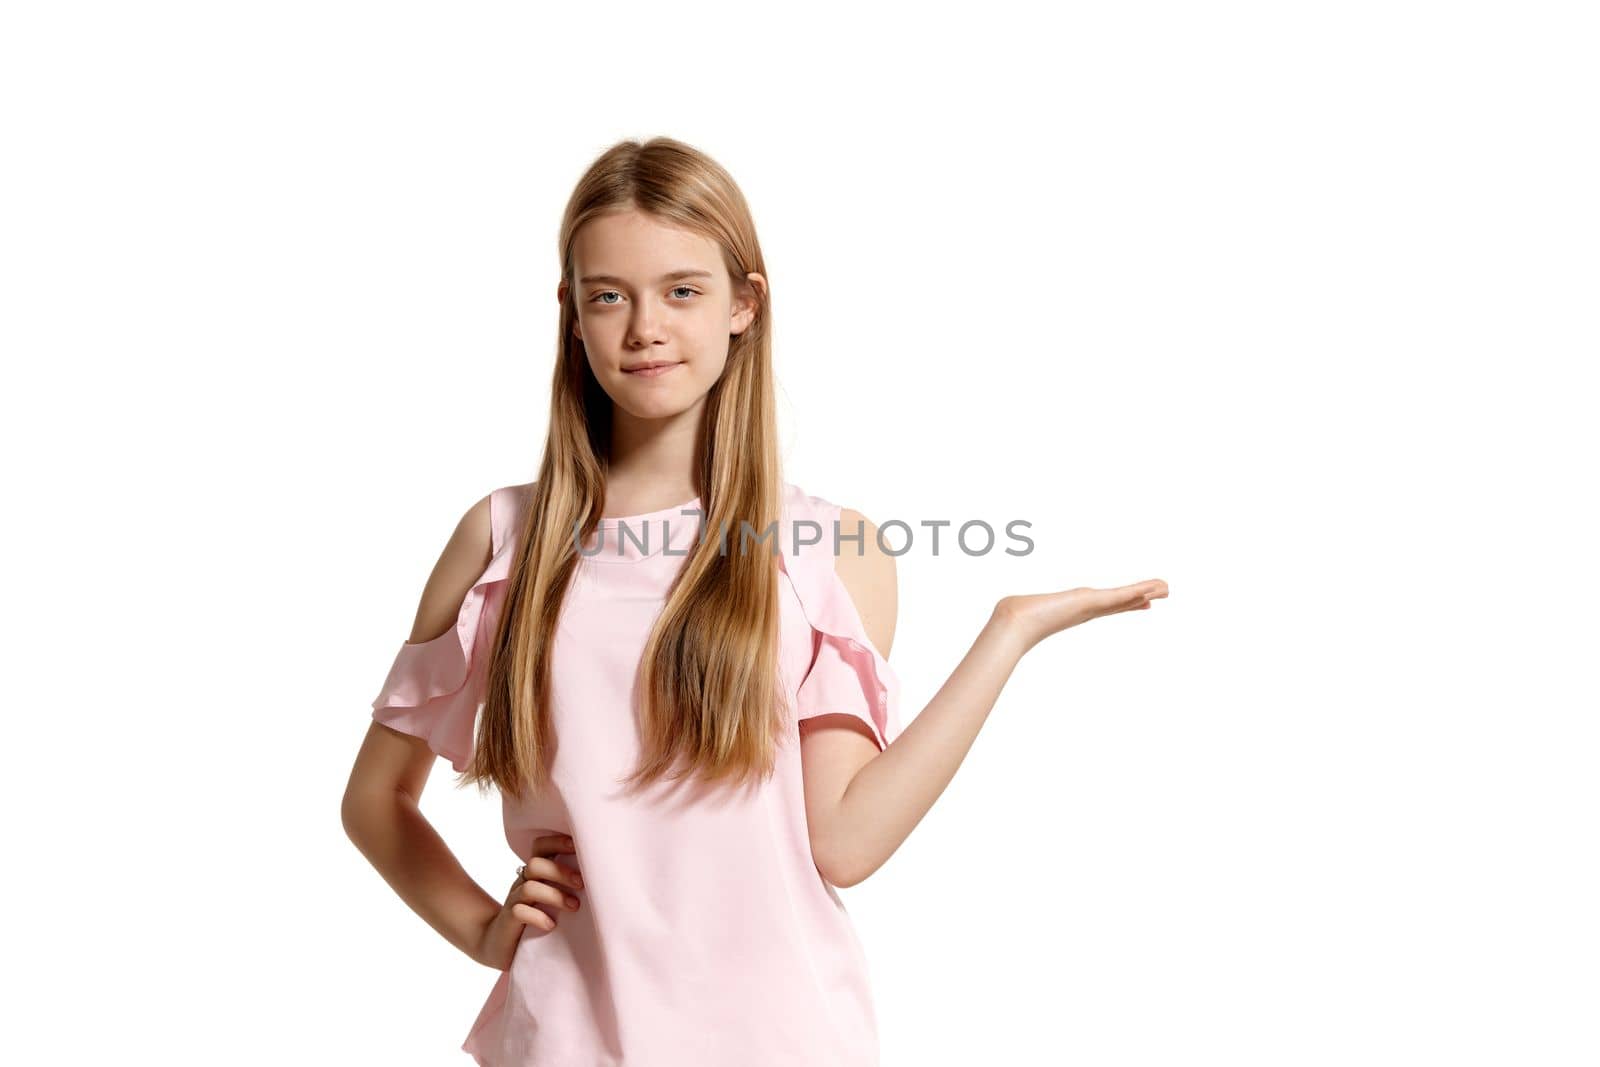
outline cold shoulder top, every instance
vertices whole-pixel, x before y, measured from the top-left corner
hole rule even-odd
[[[618,783],[635,768],[640,747],[633,688],[641,651],[670,583],[699,534],[699,498],[659,512],[604,520],[584,549],[560,613],[553,649],[550,710],[554,739],[549,788],[522,803],[503,797],[504,835],[513,854],[525,861],[539,835],[570,834],[583,883],[577,912],[538,904],[558,917],[554,931],[525,927],[510,967],[498,975],[461,1048],[484,1067],[870,1067],[878,1063],[878,1040],[866,959],[842,900],[814,866],[806,823],[797,720],[841,712],[862,720],[881,750],[899,733],[899,679],[871,642],[833,563],[838,506],[786,482],[779,528],[781,681],[796,713],[779,738],[775,774],[757,787],[704,789],[666,782],[630,794]],[[431,641],[402,644],[372,709],[373,719],[424,740],[459,772],[472,752],[488,657],[533,483],[491,492],[492,559],[462,602],[455,627]]]

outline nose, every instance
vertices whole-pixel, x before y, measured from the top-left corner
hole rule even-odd
[[[659,316],[643,302],[635,305],[638,309],[629,320],[628,343],[634,346],[645,346],[663,339]]]

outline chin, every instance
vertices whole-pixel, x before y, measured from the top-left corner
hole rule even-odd
[[[616,407],[636,419],[661,419],[673,417],[681,414],[693,406],[695,398],[662,395],[650,397],[642,397],[635,395],[613,396],[612,401]]]

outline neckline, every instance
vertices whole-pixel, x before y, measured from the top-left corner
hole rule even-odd
[[[626,516],[601,517],[597,525],[613,529],[623,523],[636,524],[663,518],[680,517],[679,512],[687,509],[701,507],[701,497],[697,495],[688,501],[655,511]],[[685,518],[692,518],[692,516],[681,516]]]
[[[625,516],[604,517],[598,520],[595,531],[584,544],[585,554],[579,557],[579,563],[627,564],[662,556],[669,544],[673,550],[670,558],[681,559],[692,549],[704,521],[704,515],[682,512],[702,509],[702,499],[698,495],[688,501],[662,509]]]

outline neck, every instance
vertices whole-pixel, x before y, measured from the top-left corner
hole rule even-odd
[[[615,408],[613,412],[610,457],[606,476],[607,514],[629,514],[646,512],[680,503],[700,493],[696,480],[704,406],[703,401],[676,415],[658,419],[642,419]]]

